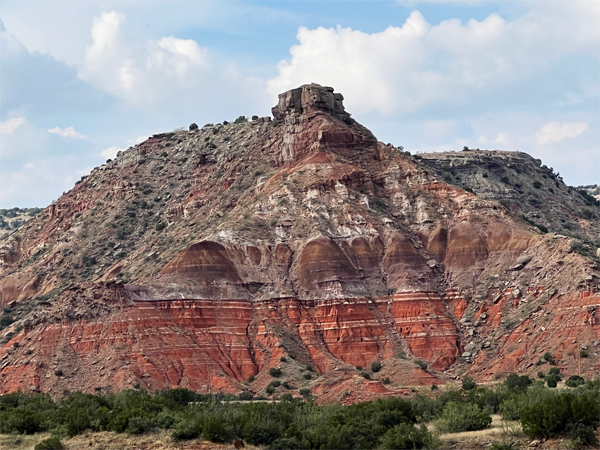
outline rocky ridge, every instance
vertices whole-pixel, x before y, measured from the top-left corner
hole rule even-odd
[[[599,302],[599,265],[591,240],[546,233],[497,201],[505,200],[490,183],[466,189],[445,181],[433,156],[414,157],[397,148],[381,143],[343,109],[343,96],[318,85],[306,85],[280,95],[271,117],[256,118],[155,135],[101,166],[17,232],[0,242],[0,301],[5,313],[18,319],[2,331],[0,391],[41,390],[58,396],[65,390],[121,389],[140,385],[148,389],[182,386],[204,392],[212,390],[262,392],[271,380],[269,369],[278,366],[294,389],[308,387],[322,401],[350,402],[401,393],[410,385],[439,383],[467,374],[487,381],[512,371],[532,374],[541,355],[550,351],[568,373],[589,374],[600,368],[596,344],[600,339],[596,308]],[[367,379],[356,366],[368,369],[377,360],[384,367]],[[593,230],[598,224],[581,216],[578,230]],[[500,161],[531,157],[506,152]],[[479,170],[470,162],[458,164],[464,172]],[[558,178],[551,180],[560,192],[569,192]],[[589,349],[587,359],[578,358],[580,345]],[[569,209],[581,207],[575,194]],[[476,161],[488,156],[478,151]]]

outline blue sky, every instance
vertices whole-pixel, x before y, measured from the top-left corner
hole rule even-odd
[[[514,1],[454,0],[338,1],[35,1],[0,1],[0,208],[49,205],[92,168],[151,134],[189,125],[235,119],[238,115],[268,115],[278,93],[311,81],[332,86],[344,95],[347,110],[384,142],[402,145],[411,152],[457,150],[467,145],[473,148],[526,151],[556,169],[570,185],[600,183],[600,2],[579,0]]]

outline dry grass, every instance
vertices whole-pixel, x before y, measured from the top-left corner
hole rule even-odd
[[[36,444],[50,436],[48,433],[42,433],[44,434],[28,435],[0,435],[0,450],[29,450],[34,448]]]
[[[447,441],[451,440],[464,442],[474,440],[479,440],[483,438],[493,439],[502,438],[524,438],[519,422],[515,421],[505,421],[498,415],[492,415],[492,422],[490,427],[484,430],[438,434],[439,439],[443,441]],[[435,432],[436,430],[434,423],[429,423],[427,426],[430,431]]]
[[[110,432],[88,433],[76,436],[71,439],[63,439],[62,442],[66,450],[183,450],[234,450],[233,444],[218,444],[197,439],[188,441],[177,441],[172,439],[169,432],[162,430],[156,433],[138,436]],[[0,450],[33,450],[36,444],[50,436],[49,433],[30,435],[0,435]],[[247,444],[244,450],[259,450],[258,448]]]

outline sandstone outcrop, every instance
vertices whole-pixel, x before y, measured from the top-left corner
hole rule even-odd
[[[480,195],[443,180],[430,154],[419,159],[379,141],[344,110],[342,96],[313,83],[281,94],[270,118],[256,118],[155,135],[99,168],[0,245],[0,304],[15,321],[2,331],[0,391],[36,390],[59,396],[66,390],[185,387],[204,392],[214,391],[263,393],[274,366],[297,388],[309,387],[320,401],[352,402],[384,395],[399,395],[414,384],[439,384],[463,374],[488,381],[511,371],[533,374],[540,356],[550,351],[566,373],[591,374],[600,369],[598,304],[600,272],[589,242],[543,232],[498,202],[491,189]],[[377,360],[384,367],[367,381],[356,367],[368,368]],[[588,358],[576,359],[575,347],[588,345]]]

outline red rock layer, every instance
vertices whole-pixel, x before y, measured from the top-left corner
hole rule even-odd
[[[20,342],[20,347],[14,350],[4,347],[5,363],[0,375],[2,393],[17,389],[50,391],[62,388],[90,390],[97,386],[110,386],[114,389],[128,388],[139,381],[154,389],[183,386],[202,391],[208,391],[209,371],[212,389],[235,391],[239,389],[238,383],[266,368],[279,365],[279,356],[294,357],[314,365],[320,374],[345,366],[369,367],[371,363],[402,350],[397,337],[403,337],[414,355],[432,362],[433,367],[447,367],[457,355],[457,334],[452,323],[444,314],[444,307],[439,296],[432,293],[412,292],[396,294],[392,299],[341,299],[302,301],[292,298],[255,302],[244,300],[209,301],[201,300],[137,301],[102,320],[50,325],[19,333],[10,343]],[[63,371],[65,379],[59,382],[53,372],[58,369]]]

